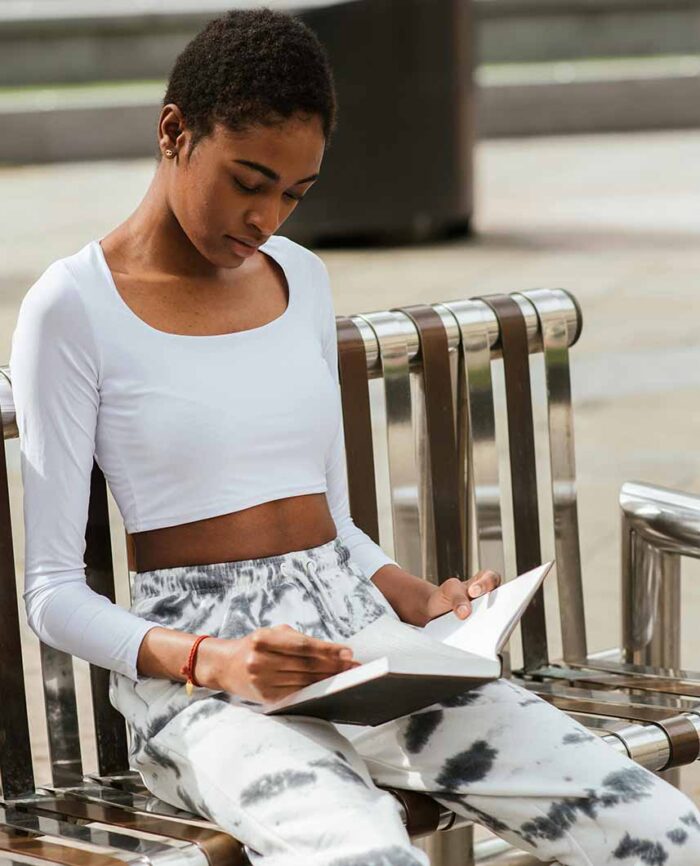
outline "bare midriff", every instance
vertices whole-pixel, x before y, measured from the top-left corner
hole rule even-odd
[[[132,547],[130,554],[130,567],[139,572],[172,567],[254,559],[315,547],[333,540],[337,534],[336,527],[329,510],[325,493],[313,493],[278,499],[233,512],[183,524],[136,533],[129,536]]]

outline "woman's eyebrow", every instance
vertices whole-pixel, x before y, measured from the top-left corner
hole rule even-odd
[[[263,174],[270,179],[276,181],[280,181],[280,176],[272,169],[266,166],[256,162],[242,159],[238,159],[234,162],[247,166],[256,170]],[[296,181],[293,185],[315,180],[320,176],[317,173]]]

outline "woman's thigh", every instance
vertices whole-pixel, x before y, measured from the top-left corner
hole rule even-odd
[[[421,866],[429,866],[426,854],[412,845],[393,795],[376,787],[365,764],[350,743],[328,722],[307,717],[268,716],[228,702],[220,696],[199,700],[175,716],[147,742],[133,760],[149,790],[164,800],[209,818],[245,844],[251,861],[269,866]]]
[[[461,814],[470,815],[515,845],[539,857],[577,866],[612,864],[619,866],[671,866],[700,863],[700,815],[692,802],[661,779],[620,754],[568,716],[509,680],[501,680],[377,727],[337,726],[352,742],[377,783],[426,791]]]

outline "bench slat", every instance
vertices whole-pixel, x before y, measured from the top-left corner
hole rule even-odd
[[[89,586],[112,601],[116,601],[106,481],[98,465],[94,462],[91,478],[91,486],[85,549],[86,578]],[[95,729],[99,771],[103,774],[116,773],[128,769],[126,726],[124,718],[108,701],[109,671],[91,664],[90,669]]]
[[[455,413],[448,340],[442,318],[433,308],[423,304],[397,308],[411,318],[419,335],[423,382],[423,398],[429,455],[427,486],[430,492],[433,519],[430,531],[430,540],[435,551],[438,584],[450,577],[466,578],[463,536],[459,461],[455,425]]]
[[[448,310],[457,322],[461,337],[461,412],[460,446],[467,462],[467,502],[474,501],[473,520],[476,538],[476,551],[468,544],[469,572],[473,573],[480,568],[489,568],[505,575],[498,453],[496,442],[495,412],[491,371],[491,335],[489,323],[493,313],[482,301],[469,300],[449,302],[438,306]],[[466,528],[473,526],[471,520]]]
[[[8,481],[6,451],[3,446],[0,456],[0,657],[3,661],[0,665],[0,693],[2,697],[2,711],[0,715],[0,776],[4,798],[9,798],[27,795],[34,791],[34,782],[24,679],[24,669],[20,630]],[[4,415],[0,412],[0,433],[4,442]]]
[[[49,812],[44,812],[35,806],[32,799],[2,810],[0,823],[9,828],[60,840],[62,844],[69,845],[77,843],[75,847],[88,846],[88,850],[102,849],[103,853],[112,853],[128,861],[157,864],[159,858],[171,860],[174,846],[170,843],[133,835],[126,833],[71,820],[64,820]],[[42,795],[37,795],[36,806],[41,800]]]
[[[54,796],[45,796],[26,807],[50,814],[54,814],[67,819],[77,819],[117,826],[191,843],[197,845],[205,855],[211,866],[242,866],[247,863],[242,844],[223,830],[216,830],[194,824],[151,815],[145,815],[116,805],[97,802],[83,798],[76,792],[64,794],[58,793]]]
[[[512,297],[505,295],[492,295],[481,298],[495,311],[500,326],[506,393],[515,547],[517,572],[523,573],[541,564],[540,532],[533,416],[529,364],[529,349],[525,320],[519,304]],[[539,667],[548,661],[547,640],[543,589],[539,589],[522,617],[521,624],[524,663],[526,670]]]
[[[347,464],[353,469],[348,474],[348,485],[350,509],[354,521],[375,543],[379,543],[379,529],[369,390],[365,344],[358,326],[349,317],[338,317],[336,321],[338,338],[338,355]]]
[[[562,293],[546,290],[532,290],[520,295],[535,308],[540,323],[547,389],[547,410],[556,567],[563,654],[565,660],[586,658],[587,650],[577,502],[573,420],[568,346],[570,342],[569,325],[562,303]]]
[[[104,853],[80,848],[71,848],[65,845],[43,840],[38,833],[31,835],[27,835],[27,831],[4,826],[0,822],[0,850],[17,855],[28,855],[35,858],[64,866],[124,866],[124,860]]]
[[[393,556],[405,568],[415,574],[421,574],[423,565],[421,548],[422,528],[419,510],[418,475],[415,456],[408,346],[404,322],[409,321],[406,316],[390,312],[377,312],[360,316],[370,327],[376,337],[384,385],[391,508],[393,532]]]
[[[82,777],[83,771],[73,661],[72,656],[40,642],[40,654],[46,716],[50,764],[53,783],[57,785],[78,784]]]

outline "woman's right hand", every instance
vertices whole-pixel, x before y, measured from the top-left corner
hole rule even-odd
[[[287,624],[259,628],[240,639],[216,639],[204,641],[199,648],[195,670],[196,680],[210,688],[221,689],[246,699],[264,703],[276,701],[312,683],[359,665],[352,657],[352,649],[345,644],[326,641],[306,635]],[[351,655],[347,660],[339,654],[345,649]]]

